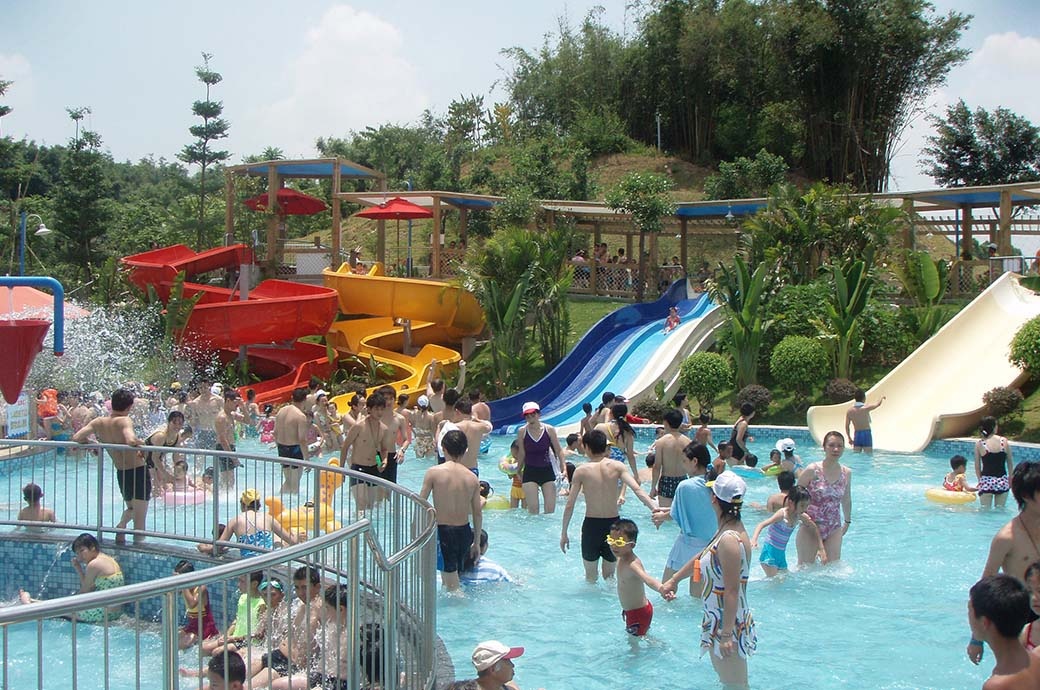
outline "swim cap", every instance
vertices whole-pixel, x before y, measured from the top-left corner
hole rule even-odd
[[[418,407],[429,408],[429,398],[425,395],[420,395],[417,400]]]
[[[240,502],[245,505],[248,505],[260,500],[260,494],[255,488],[248,488],[241,495]]]

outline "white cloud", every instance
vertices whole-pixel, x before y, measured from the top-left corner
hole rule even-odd
[[[236,133],[240,151],[258,151],[265,146],[279,146],[290,157],[315,155],[313,143],[320,136],[344,136],[351,130],[387,122],[412,122],[427,105],[428,100],[415,68],[402,55],[403,39],[395,27],[377,16],[345,5],[338,5],[329,9],[316,24],[305,33],[303,52],[287,61],[286,68],[276,81],[286,87],[270,89],[271,98],[244,115],[242,130]]]
[[[979,107],[991,110],[1002,106],[1040,126],[1040,100],[1035,97],[1035,71],[1040,62],[1040,38],[1010,32],[988,35],[967,62],[951,71],[947,85],[933,94],[924,110],[925,114],[945,115],[946,106],[962,98],[972,110]],[[918,157],[933,129],[926,117],[920,116],[907,130],[902,137],[892,164],[891,189],[904,191],[934,187],[934,181],[919,171]]]

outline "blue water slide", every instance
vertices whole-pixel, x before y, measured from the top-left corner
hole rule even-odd
[[[713,306],[705,294],[693,299],[687,299],[686,279],[674,282],[662,297],[653,302],[625,306],[605,316],[577,343],[573,350],[542,379],[524,391],[490,403],[492,422],[498,433],[509,433],[521,422],[520,411],[523,403],[529,400],[537,401],[542,407],[542,420],[550,424],[559,425],[577,422],[582,415],[581,404],[587,401],[597,406],[602,392],[609,390],[620,393],[630,384],[667,335],[663,333],[663,323],[671,306],[676,306],[684,321],[702,316]]]

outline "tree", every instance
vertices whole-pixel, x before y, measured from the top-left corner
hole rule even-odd
[[[95,132],[78,129],[78,123],[87,109],[68,109],[69,115],[77,124],[76,137],[70,141],[67,155],[61,167],[61,177],[55,193],[55,232],[66,240],[62,253],[67,261],[80,268],[82,281],[89,282],[93,279],[95,241],[105,235],[113,216],[113,203],[111,199],[111,185],[105,170],[111,162],[100,149],[101,137]]]
[[[0,80],[0,96],[6,95],[6,92],[13,82],[4,80]],[[1,118],[9,114],[13,109],[9,106],[0,105],[0,118]],[[0,130],[0,136],[2,136],[2,130]]]
[[[1002,107],[990,112],[980,107],[972,112],[963,99],[947,107],[945,119],[934,115],[929,118],[937,133],[927,138],[930,145],[923,150],[922,171],[931,176],[938,185],[950,187],[1004,184],[1037,179],[1040,175],[1040,129],[1024,118]]]
[[[626,175],[606,196],[606,203],[611,209],[631,214],[633,222],[639,233],[639,262],[636,295],[638,300],[642,300],[645,291],[646,271],[645,243],[647,234],[660,232],[664,216],[674,213],[675,206],[664,194],[672,187],[671,181],[666,177],[652,173],[633,172]]]
[[[732,161],[720,163],[718,173],[711,175],[705,180],[704,187],[705,197],[709,199],[737,199],[764,196],[776,185],[785,182],[788,166],[782,157],[771,154],[763,148],[756,154],[755,158],[739,157]]]
[[[210,100],[210,89],[222,80],[222,75],[210,69],[209,61],[212,55],[203,52],[203,66],[197,66],[195,71],[198,78],[205,86],[206,99],[202,101],[195,101],[192,108],[193,113],[204,120],[202,124],[189,127],[189,132],[197,139],[183,148],[178,158],[189,165],[193,164],[200,165],[196,237],[196,249],[200,251],[206,247],[207,241],[205,203],[207,191],[206,184],[206,172],[212,166],[228,159],[230,155],[228,151],[210,149],[210,143],[228,136],[229,123],[220,116],[223,110],[222,102]]]

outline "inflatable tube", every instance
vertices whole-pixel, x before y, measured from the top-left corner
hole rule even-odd
[[[775,465],[767,468],[762,472],[766,476],[773,477],[779,474],[782,470],[782,465]]]
[[[517,474],[518,466],[516,461],[512,457],[507,455],[501,459],[498,465],[499,470],[508,476],[512,477]]]
[[[162,497],[163,501],[172,505],[194,505],[205,502],[208,496],[207,492],[202,489],[194,489],[196,490],[174,491],[167,491],[163,492]]]
[[[976,494],[972,492],[949,491],[941,488],[930,488],[925,491],[925,496],[928,500],[939,503],[948,504],[966,504],[973,503],[976,499]]]
[[[490,436],[484,436],[481,441],[479,453],[483,454],[487,454],[491,447],[491,440]]]
[[[733,472],[739,476],[746,478],[757,479],[762,479],[766,477],[762,470],[756,468],[744,466],[735,466],[728,468]]]
[[[506,510],[510,509],[510,501],[508,497],[497,495],[488,499],[484,506],[484,510]]]

